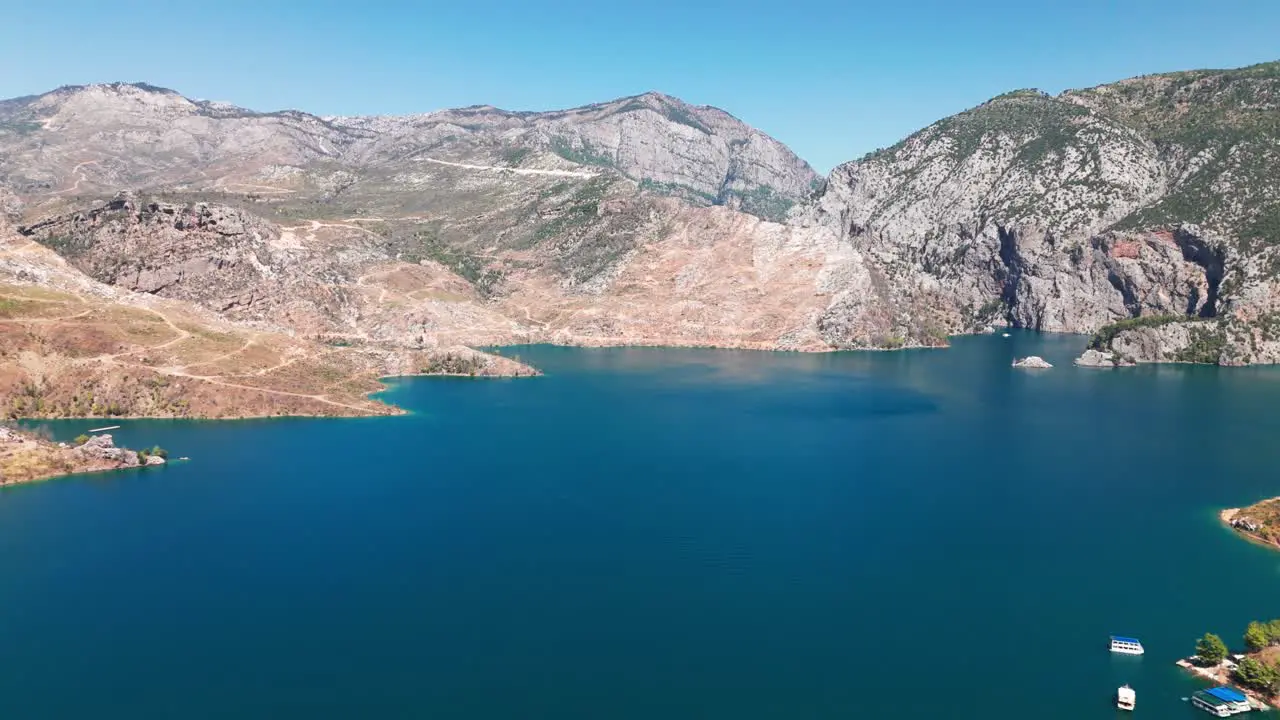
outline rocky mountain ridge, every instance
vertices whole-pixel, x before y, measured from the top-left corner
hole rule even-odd
[[[348,118],[252,112],[134,85],[70,89],[0,105],[0,177],[17,191],[10,201],[23,237],[58,253],[71,268],[121,292],[183,303],[245,327],[375,353],[438,352],[443,348],[535,342],[598,345],[642,344],[810,350],[940,346],[949,335],[1009,326],[1094,334],[1089,363],[1174,362],[1256,363],[1280,360],[1280,324],[1276,317],[1277,233],[1270,229],[1280,207],[1278,64],[1152,76],[1051,96],[1034,91],[1014,91],[924,129],[892,147],[839,167],[823,183],[779,145],[722,113],[651,94],[554,113],[511,113],[482,106],[402,118]]]
[[[778,219],[817,185],[818,175],[785,146],[715,107],[695,106],[657,92],[569,110],[545,112],[511,112],[489,107],[475,107],[398,117],[320,117],[297,111],[257,112],[224,103],[191,100],[176,92],[142,83],[101,85],[67,86],[42,95],[0,102],[0,156],[4,161],[0,180],[24,194],[44,190],[109,191],[170,185],[199,190],[247,188],[279,174],[326,170],[334,186],[410,167],[424,159],[488,167],[567,172],[578,166],[619,173],[659,193],[676,195],[696,204],[724,204]]]
[[[1274,362],[1279,355],[1266,325],[1276,309],[1274,287],[1280,229],[1280,69],[1278,62],[1229,71],[1203,71],[1152,76],[1051,96],[1034,91],[1015,91],[924,129],[895,146],[835,169],[803,223],[832,230],[852,246],[866,251],[885,278],[889,306],[901,308],[899,324],[908,333],[922,325],[911,303],[952,310],[964,318],[990,315],[1016,326],[1052,331],[1091,332],[1118,320],[1154,314],[1192,322],[1213,320],[1220,352],[1211,360],[1224,363]],[[1164,361],[1181,350],[1140,355],[1135,360]],[[1169,327],[1169,341],[1177,346],[1188,333]]]

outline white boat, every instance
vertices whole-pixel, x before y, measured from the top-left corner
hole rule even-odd
[[[1116,696],[1117,707],[1120,709],[1130,711],[1134,710],[1136,702],[1136,692],[1127,684],[1118,688]]]
[[[1110,651],[1114,653],[1133,655],[1140,655],[1144,654],[1144,648],[1137,639],[1117,636],[1111,636],[1110,641]]]

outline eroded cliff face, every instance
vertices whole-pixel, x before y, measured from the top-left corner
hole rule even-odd
[[[481,265],[470,265],[471,257],[437,245],[437,232],[424,232],[418,223],[311,222],[301,226],[281,226],[239,208],[209,203],[178,204],[127,195],[93,208],[51,217],[22,227],[23,236],[59,252],[76,268],[121,290],[194,303],[229,319],[344,344],[422,348],[540,342],[604,345],[645,344],[812,350],[830,350],[818,320],[835,297],[873,284],[860,255],[821,229],[788,226],[722,207],[693,207],[674,199],[648,197],[626,181],[610,187],[594,185],[543,204],[546,226],[559,230],[554,236],[533,225],[508,238],[494,237]]]
[[[389,240],[351,223],[312,221],[299,226],[279,226],[240,208],[205,202],[174,203],[136,195],[123,195],[101,205],[44,219],[20,228],[22,235],[55,250],[77,269],[96,280],[125,290],[194,303],[229,319],[334,342],[373,342],[408,348],[451,346],[451,337],[428,331],[445,326],[476,341],[489,339],[507,341],[519,337],[518,324],[483,306],[474,286],[436,262],[400,263]]]
[[[1014,92],[924,129],[898,145],[836,169],[818,200],[799,218],[803,224],[829,229],[862,253],[882,280],[874,288],[875,304],[897,314],[900,337],[974,331],[990,321],[1049,331],[1090,333],[1127,317],[1168,316],[1189,322],[1214,318],[1223,339],[1216,354],[1188,339],[1180,328],[1146,329],[1143,341],[1125,346],[1135,360],[1160,361],[1177,356],[1227,363],[1273,361],[1266,329],[1274,306],[1275,246],[1280,240],[1280,186],[1261,169],[1280,156],[1280,66],[1272,64],[1235,71],[1188,73],[1143,78],[1053,97],[1033,91]],[[833,308],[827,322],[837,325],[844,318],[840,308]]]

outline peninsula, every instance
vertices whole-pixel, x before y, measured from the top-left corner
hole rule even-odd
[[[1275,549],[1280,549],[1280,497],[1259,502],[1244,508],[1232,508],[1221,511],[1219,519],[1238,533],[1253,541]]]
[[[0,487],[75,474],[160,465],[166,464],[167,452],[158,447],[139,451],[116,447],[111,435],[80,436],[74,443],[54,442],[35,433],[18,430],[11,427],[0,426]]]
[[[1280,708],[1280,619],[1267,622],[1256,621],[1249,623],[1243,635],[1243,649],[1233,654],[1219,635],[1207,633],[1196,642],[1194,655],[1177,661],[1177,665],[1216,684],[1238,686],[1249,699],[1249,706],[1258,709]]]

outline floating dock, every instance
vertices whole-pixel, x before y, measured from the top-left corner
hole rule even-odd
[[[1193,705],[1218,717],[1227,717],[1237,714],[1250,712],[1253,708],[1247,697],[1242,693],[1232,688],[1223,686],[1213,688],[1193,693],[1190,699]]]

